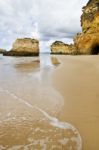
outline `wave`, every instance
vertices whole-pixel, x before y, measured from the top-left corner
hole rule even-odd
[[[45,111],[38,107],[34,105],[34,106],[22,98],[18,97],[17,95],[10,91],[6,89],[2,89],[1,87],[0,92],[4,92],[4,93],[8,94],[14,98],[14,99],[19,101],[28,107],[34,110],[35,109],[42,113],[47,120],[51,126],[61,129],[66,130],[64,129],[68,130],[66,129],[70,130],[69,129],[73,131],[73,133],[77,135],[78,136],[74,139],[72,140],[75,140],[77,144],[77,150],[81,150],[82,148],[82,140],[80,135],[78,131],[74,126],[69,123],[65,122],[62,122],[57,118],[50,115]]]

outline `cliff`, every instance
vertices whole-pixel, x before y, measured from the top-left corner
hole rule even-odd
[[[85,7],[83,7],[83,13],[81,17],[81,23],[82,29],[82,33],[78,34],[77,35],[74,39],[74,44],[78,52],[82,54],[98,54],[99,52],[99,0],[89,0],[89,1]]]
[[[13,56],[35,56],[39,55],[39,41],[35,39],[28,38],[24,38],[22,39],[17,39],[14,43],[12,48],[11,51],[3,53],[4,55]]]
[[[82,33],[78,33],[74,38],[74,45],[68,45],[61,42],[57,42],[57,41],[52,44],[51,47],[51,53],[58,54],[98,54],[99,52],[99,0],[89,0],[89,1],[85,7],[84,6],[82,10],[83,12],[81,16],[81,19]]]
[[[74,52],[74,46],[72,44],[70,45],[64,43],[60,41],[54,41],[56,42],[52,43],[51,48],[51,54],[73,54]]]

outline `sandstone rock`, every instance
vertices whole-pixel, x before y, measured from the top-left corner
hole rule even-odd
[[[7,51],[3,49],[0,49],[0,54],[2,54]]]
[[[86,5],[88,6],[83,7],[83,13],[81,17],[81,23],[82,29],[82,33],[77,35],[74,39],[74,44],[77,50],[80,54],[98,54],[99,52],[99,0],[89,0],[88,4]]]
[[[99,32],[99,0],[89,0],[88,4],[84,7],[83,8],[83,13],[81,17],[81,20],[82,32],[87,33],[85,32],[90,33],[92,33]]]
[[[55,41],[51,46],[51,54],[73,54],[75,50],[74,51],[74,46],[72,44],[70,45],[64,43],[60,41]]]
[[[89,34],[87,33],[83,34],[83,33],[78,36],[76,36],[75,41],[75,46],[79,54],[98,54],[99,52],[99,33]]]
[[[74,38],[74,45],[69,45],[62,42],[60,42],[56,41],[56,42],[52,44],[51,48],[51,52],[55,54],[98,54],[99,52],[99,0],[89,0],[89,1],[85,7],[83,7],[83,13],[81,17],[81,23],[82,29],[82,33],[78,33]]]
[[[15,56],[35,56],[39,55],[39,41],[34,39],[29,38],[25,38],[23,39],[17,39],[13,45],[12,50],[8,52],[5,52],[4,55]]]

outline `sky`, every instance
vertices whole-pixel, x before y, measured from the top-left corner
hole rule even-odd
[[[46,52],[50,50],[50,46],[54,41],[59,40],[60,40],[66,43],[72,43],[73,41],[73,36],[77,34],[79,32],[81,32],[80,17],[82,13],[82,7],[85,6],[88,1],[89,0],[0,0],[0,48],[10,50],[12,47],[13,42],[18,38],[22,38],[26,37],[39,39],[40,41],[40,46],[41,52]]]

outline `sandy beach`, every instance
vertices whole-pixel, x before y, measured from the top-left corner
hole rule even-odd
[[[39,57],[34,58],[26,57],[28,58],[14,57],[4,57],[0,54],[0,150],[65,150],[98,150],[99,148],[98,138],[99,132],[98,128],[99,124],[99,103],[98,99],[99,95],[98,90],[99,84],[98,80],[99,70],[98,62],[99,64],[99,56],[58,56],[42,55]]]
[[[0,2],[0,150],[99,150],[99,0],[58,0],[2,0]]]
[[[60,115],[59,116],[60,119],[67,121],[76,126],[80,133],[82,138],[83,144],[83,150],[98,150],[99,148],[99,141],[98,143],[99,137],[99,129],[98,131],[99,123],[99,84],[98,80],[99,76],[99,56],[58,56],[58,59],[63,63],[56,70],[54,74],[54,85],[57,90],[63,95],[64,99],[64,106]]]

